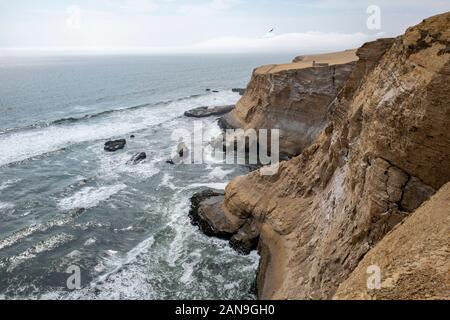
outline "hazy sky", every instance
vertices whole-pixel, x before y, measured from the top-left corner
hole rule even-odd
[[[406,27],[420,22],[423,18],[450,10],[449,0],[312,0],[121,0],[18,0],[12,1],[0,0],[0,51],[17,50],[95,50],[117,52],[193,53],[214,52],[309,52],[351,48],[377,37],[398,35],[404,32]],[[368,17],[373,17],[374,11],[366,12],[370,4],[379,7],[380,28],[367,28]],[[272,34],[267,32],[274,27]]]

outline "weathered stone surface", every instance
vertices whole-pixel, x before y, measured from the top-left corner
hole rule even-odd
[[[235,105],[227,105],[227,106],[205,107],[199,107],[185,112],[184,114],[186,117],[201,118],[213,116],[220,116],[230,112],[234,109]]]
[[[255,69],[250,82],[245,93],[232,112],[219,119],[219,125],[225,129],[233,128],[252,129],[280,129],[280,153],[287,155],[297,155],[314,141],[323,129],[327,121],[327,112],[328,106],[333,100],[341,89],[354,68],[354,61],[357,58],[352,56],[347,63],[318,68],[309,67],[302,64],[270,65]]]
[[[232,91],[233,92],[239,93],[241,96],[245,94],[246,89],[242,88],[233,88]]]
[[[415,177],[411,177],[407,184],[405,185],[401,203],[401,207],[406,211],[411,212],[418,208],[421,204],[432,196],[436,191],[435,189],[425,184]]]
[[[260,231],[258,225],[250,222],[245,224],[239,229],[237,233],[234,234],[230,240],[230,246],[237,251],[242,254],[247,255],[252,251],[257,249],[259,238]]]
[[[134,165],[138,164],[145,160],[147,157],[146,153],[145,152],[141,152],[136,154],[127,162],[127,164]]]
[[[193,225],[197,226],[205,235],[230,240],[230,246],[238,252],[242,254],[248,254],[253,250],[255,250],[258,243],[259,231],[256,225],[251,223],[245,223],[245,220],[233,216],[229,216],[223,209],[224,192],[212,189],[208,189],[193,195],[191,199],[191,209],[189,214]]]
[[[126,140],[124,139],[120,139],[118,140],[110,141],[106,142],[104,146],[104,150],[108,152],[114,152],[124,148],[126,144]]]
[[[242,224],[242,221],[233,217],[230,220],[225,213],[222,206],[224,197],[224,192],[222,191],[208,189],[201,192],[194,194],[191,200],[191,209],[189,214],[192,224],[198,226],[202,232],[208,236],[213,236],[226,239],[230,239],[239,229]]]
[[[399,299],[403,300],[416,299],[450,299],[450,253],[449,248],[450,238],[450,183],[442,187],[439,192],[387,235],[368,253],[351,274],[339,287],[333,299]],[[370,266],[377,266],[381,272],[380,287],[368,288],[367,283],[369,274],[367,272]]]
[[[413,208],[450,180],[450,102],[450,54],[444,50],[450,35],[450,12],[426,20],[417,26],[409,29],[405,36],[368,43],[358,50],[359,59],[345,86],[329,106],[327,117],[329,122],[316,141],[298,156],[281,164],[278,174],[264,177],[257,171],[233,180],[227,187],[222,208],[226,217],[234,217],[254,226],[260,232],[258,249],[261,257],[257,283],[258,297],[265,299],[324,299],[333,297],[338,287],[358,265],[362,258],[400,222],[409,217]],[[264,127],[276,117],[277,87],[287,87],[281,82],[294,86],[305,77],[296,78],[294,70],[275,81],[280,74],[268,67],[256,73],[249,89],[232,114],[237,127],[259,118]],[[440,33],[427,39],[426,45],[421,44],[422,38],[415,35]],[[441,255],[448,260],[448,250]],[[428,246],[428,240],[424,238],[423,246]],[[285,98],[285,105],[289,105],[290,98]],[[447,223],[440,220],[435,223]]]

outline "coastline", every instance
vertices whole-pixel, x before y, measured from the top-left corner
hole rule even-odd
[[[342,78],[342,86],[330,91],[329,99],[315,104],[323,107],[319,117],[309,114],[288,115],[281,121],[273,121],[276,110],[296,99],[299,92],[300,100],[318,96],[310,90],[301,91],[301,85],[312,82],[315,91],[331,87],[320,83],[324,70],[333,69],[332,81],[338,66],[331,65],[302,66],[318,58],[298,58],[294,64],[277,66],[271,65],[256,69],[245,93],[234,110],[219,120],[223,128],[268,128],[292,129],[293,123],[307,131],[285,134],[296,139],[305,139],[305,132],[314,132],[297,150],[290,149],[290,145],[282,146],[293,159],[281,163],[278,174],[270,177],[261,176],[258,171],[236,178],[227,186],[222,204],[215,203],[213,208],[197,204],[197,212],[208,211],[207,215],[200,214],[203,225],[215,225],[215,220],[222,220],[222,226],[243,242],[258,238],[258,252],[261,258],[257,279],[257,294],[259,299],[332,299],[340,285],[352,295],[338,294],[336,298],[350,299],[363,289],[352,282],[354,270],[361,275],[364,271],[358,266],[365,256],[376,255],[379,245],[394,251],[384,239],[388,234],[393,238],[400,232],[398,226],[420,217],[428,209],[420,207],[442,187],[438,207],[448,208],[448,188],[443,187],[450,179],[449,167],[439,165],[450,162],[450,133],[446,128],[450,127],[448,81],[450,12],[426,19],[419,25],[409,28],[404,35],[393,39],[381,39],[364,45],[355,53],[360,60],[347,63],[348,71]],[[407,299],[431,299],[441,295],[444,283],[422,281],[426,294],[414,294],[415,273],[402,272],[402,285],[395,286],[396,278],[380,283],[391,296],[401,296]],[[440,242],[435,250],[441,250],[448,261],[448,256],[443,239],[448,232],[448,225],[441,220],[449,217],[447,213],[435,218],[440,220],[437,227]],[[426,253],[431,243],[424,243],[417,253],[432,264],[433,255]],[[367,299],[380,298],[377,290],[357,296]],[[390,259],[411,261],[404,251]],[[323,121],[310,127],[304,122],[307,117]],[[435,269],[423,276],[431,278],[442,273]],[[414,234],[407,233],[408,241],[414,242]],[[380,267],[389,268],[389,263],[379,261]],[[293,109],[307,108],[298,104]]]

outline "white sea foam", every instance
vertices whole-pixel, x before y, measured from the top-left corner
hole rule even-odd
[[[173,176],[169,175],[166,171],[163,176],[160,185],[163,186],[167,187],[173,190],[176,190],[180,188],[176,186],[175,186],[172,181],[173,180]]]
[[[196,249],[198,250],[196,250],[190,254],[190,257],[191,261],[189,262],[184,262],[182,265],[184,271],[180,279],[180,281],[186,284],[188,284],[194,281],[193,275],[195,268],[195,266],[199,264],[202,260],[202,257],[201,250]]]
[[[68,124],[53,125],[48,127],[31,129],[26,130],[3,135],[0,136],[0,166],[13,162],[20,161],[60,149],[71,145],[89,141],[109,139],[113,137],[122,136],[163,122],[180,115],[185,111],[192,108],[204,105],[208,105],[212,106],[217,105],[234,103],[240,97],[235,93],[224,91],[217,95],[206,95],[185,100],[175,101],[167,105],[151,106],[145,108],[124,110],[119,112],[112,113],[102,118],[94,118],[79,122]]]
[[[115,185],[109,186],[104,186],[99,188],[89,187],[84,188],[73,195],[69,197],[61,199],[58,203],[59,208],[63,210],[68,210],[78,208],[89,208],[97,206],[101,202],[108,199],[115,194],[125,189],[127,185],[123,184],[119,184]]]
[[[14,205],[10,203],[2,202],[0,202],[0,212],[3,211],[9,210],[15,207],[14,206]]]
[[[80,214],[70,214],[72,215],[67,215],[63,217],[50,220],[44,223],[38,224],[33,224],[25,228],[19,230],[11,234],[0,240],[0,250],[10,247],[23,240],[28,237],[29,237],[37,232],[44,232],[51,229],[51,228],[58,227],[66,225],[74,220]]]
[[[161,171],[155,166],[159,159],[154,159],[151,161],[145,161],[136,165],[128,165],[127,162],[131,157],[133,155],[127,154],[117,154],[113,156],[109,157],[105,157],[101,150],[94,150],[98,155],[100,166],[99,171],[99,175],[104,178],[106,177],[109,179],[118,178],[124,174],[127,174],[135,176],[140,179],[147,179],[159,173]]]
[[[184,228],[186,216],[185,215],[188,209],[188,203],[184,201],[183,202],[177,193],[176,197],[178,198],[176,204],[172,210],[168,224],[176,233],[174,238],[170,245],[170,249],[167,251],[171,253],[166,257],[166,261],[168,262],[170,266],[174,267],[182,255],[184,248],[183,244],[183,240],[188,232],[192,232],[192,229],[188,229]]]
[[[147,297],[153,293],[147,285],[145,280],[146,274],[136,262],[142,254],[148,253],[154,242],[154,238],[150,237],[140,243],[126,254],[122,256],[116,253],[111,255],[111,249],[104,259],[99,262],[95,268],[96,272],[103,273],[91,282],[90,286],[69,293],[61,291],[55,291],[47,293],[42,296],[43,299],[137,299],[141,299]],[[96,288],[101,288],[100,295],[94,292]]]
[[[97,242],[96,238],[89,238],[89,239],[85,241],[84,246],[88,247],[93,245]]]
[[[211,180],[223,180],[227,175],[231,174],[234,170],[223,170],[223,169],[219,167],[215,167],[208,175],[208,178]]]
[[[215,189],[220,190],[225,190],[225,189],[228,184],[228,183],[224,182],[226,183],[194,183],[189,185],[189,188],[192,189],[203,187]]]
[[[19,254],[15,256],[8,258],[8,262],[9,264],[7,269],[9,273],[18,266],[28,260],[35,258],[39,254],[46,252],[51,251],[68,242],[74,240],[74,236],[63,233],[61,233],[50,237],[45,240],[40,242]]]
[[[0,183],[0,191],[5,190],[5,189],[10,187],[12,185],[20,181],[20,179],[14,179],[10,180],[7,180]]]

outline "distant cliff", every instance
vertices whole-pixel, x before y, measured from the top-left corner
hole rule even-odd
[[[222,127],[228,128],[257,129],[280,129],[280,150],[282,154],[289,156],[297,155],[314,141],[326,125],[327,108],[342,88],[352,71],[358,58],[352,50],[344,54],[340,53],[328,55],[327,66],[317,67],[312,67],[312,61],[279,65],[270,65],[257,68],[253,73],[252,78],[243,97],[232,112],[220,120]]]
[[[393,274],[400,265],[393,263],[393,271],[388,269],[394,257],[383,255],[401,242],[399,236],[408,243],[414,243],[416,235],[406,232],[431,205],[411,214],[450,180],[450,12],[425,20],[396,39],[383,39],[366,44],[357,51],[359,61],[322,70],[287,68],[283,66],[265,67],[256,71],[245,95],[227,120],[231,125],[245,128],[279,126],[284,133],[283,149],[292,153],[301,152],[299,156],[282,163],[277,176],[262,176],[259,171],[235,179],[227,186],[222,205],[218,205],[221,224],[231,223],[233,228],[228,228],[233,244],[258,239],[258,249],[261,259],[257,280],[258,297],[264,299],[331,299],[342,284],[336,298],[371,297],[361,286],[360,277],[369,261],[384,269],[393,283],[415,275],[401,272],[398,280]],[[447,187],[432,203],[436,206],[445,206],[438,213],[426,215],[433,220],[423,227],[435,233],[441,243],[448,241],[448,218],[450,211],[445,200]],[[416,259],[429,259],[432,239],[419,232],[417,240],[423,243],[414,247]],[[406,290],[400,295],[385,293],[378,297],[416,298],[421,296]],[[422,275],[422,281],[441,279],[431,271]],[[329,75],[337,69],[339,86],[332,86]],[[398,258],[412,261],[403,245]],[[448,248],[440,246],[443,259],[449,261]],[[392,230],[389,236],[392,242],[382,240]],[[409,279],[411,291],[415,280]],[[393,228],[403,222],[406,227]],[[425,263],[416,270],[425,269]]]

